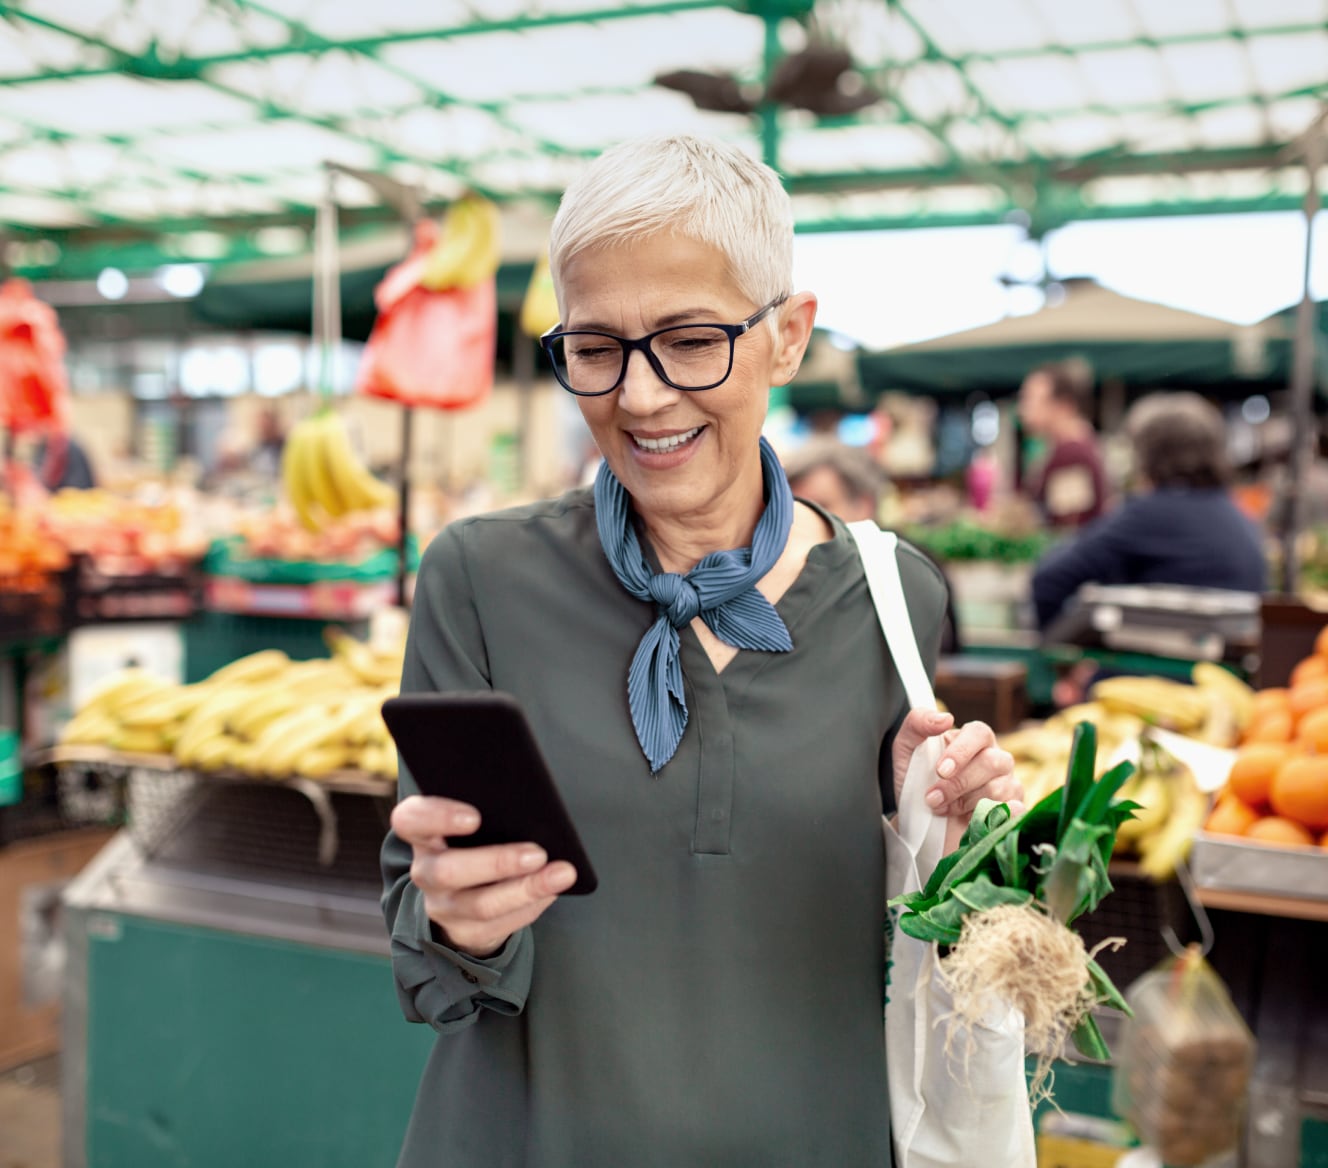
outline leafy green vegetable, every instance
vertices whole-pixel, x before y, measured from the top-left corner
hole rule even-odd
[[[1084,1017],[1072,1033],[1072,1040],[1077,1050],[1086,1057],[1098,1061],[1108,1061],[1111,1057],[1109,1049],[1093,1016],[1089,1014]]]
[[[919,940],[948,946],[958,943],[965,915],[1001,906],[1031,904],[1067,926],[1084,913],[1091,912],[1112,889],[1107,869],[1119,825],[1133,816],[1138,804],[1116,798],[1134,768],[1125,762],[1095,780],[1097,739],[1091,722],[1077,725],[1065,785],[1047,795],[1016,821],[1006,805],[982,801],[975,812],[958,848],[939,862],[922,890],[893,899],[890,905],[904,909],[898,923],[904,933]],[[1127,1011],[1128,1006],[1101,966],[1089,960],[1089,980],[1099,1001]],[[1075,1045],[1090,1058],[1109,1058],[1103,1038],[1090,1016],[1074,1033]]]

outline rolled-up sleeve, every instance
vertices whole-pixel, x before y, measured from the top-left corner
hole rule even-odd
[[[393,972],[400,1004],[407,1021],[427,1023],[442,1034],[473,1024],[482,1008],[508,1015],[519,1014],[524,1007],[533,971],[534,939],[528,927],[513,934],[499,952],[484,958],[475,958],[439,943],[426,913],[423,896],[410,878],[412,848],[389,830],[380,855],[384,886],[382,906],[390,937]],[[456,524],[442,532],[426,551],[419,571],[401,685],[402,693],[490,689],[484,640],[471,589],[464,553],[464,524]],[[418,793],[418,786],[404,764],[399,771],[398,798]]]

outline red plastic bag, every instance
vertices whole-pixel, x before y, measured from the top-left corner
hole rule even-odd
[[[52,308],[34,296],[26,280],[12,279],[0,286],[0,426],[19,432],[41,429],[66,431],[69,424],[69,393],[64,364],[65,341]]]
[[[395,400],[405,404],[455,410],[478,404],[488,396],[493,384],[496,341],[496,281],[491,279],[468,288],[434,292],[417,287],[400,299],[390,311],[379,314],[365,349],[356,388],[358,393]]]

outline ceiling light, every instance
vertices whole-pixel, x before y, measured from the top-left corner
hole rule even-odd
[[[112,267],[107,267],[100,272],[96,281],[96,287],[99,294],[105,299],[115,301],[122,300],[128,291],[129,281],[125,274],[119,269]]]
[[[205,271],[200,265],[184,264],[171,264],[159,268],[155,274],[156,283],[170,295],[183,299],[193,298],[201,292],[206,281]]]

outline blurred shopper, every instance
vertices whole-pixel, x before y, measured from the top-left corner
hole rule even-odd
[[[1039,507],[1049,525],[1064,528],[1077,527],[1099,518],[1107,508],[1108,494],[1107,479],[1097,436],[1090,419],[1093,400],[1093,377],[1087,364],[1076,359],[1043,366],[1029,374],[1021,387],[1018,402],[1019,419],[1027,432],[1047,443],[1045,457],[1028,478],[1026,491]]]
[[[847,522],[878,518],[888,479],[885,471],[864,448],[850,446],[830,436],[815,435],[784,460],[785,471],[795,496],[818,506]],[[922,549],[917,549],[933,561],[945,581],[947,601],[940,651],[943,655],[957,653],[960,647],[952,588],[942,566]]]
[[[47,490],[52,492],[63,489],[90,489],[96,486],[97,481],[90,458],[82,445],[72,434],[65,432],[51,432],[43,437],[36,448],[35,459],[39,479]]]
[[[1266,584],[1267,566],[1259,530],[1238,510],[1229,493],[1225,426],[1220,412],[1198,394],[1162,393],[1143,398],[1127,414],[1125,429],[1133,448],[1137,492],[1115,511],[1046,555],[1035,572],[1032,588],[1039,626],[1045,628],[1083,584],[1167,584],[1261,592]]]
[[[954,729],[950,715],[907,709],[851,537],[841,522],[795,500],[772,448],[761,437],[770,386],[792,379],[812,334],[816,297],[791,291],[793,213],[777,175],[736,148],[687,137],[625,142],[593,161],[565,193],[551,232],[551,268],[564,323],[542,339],[560,383],[574,396],[605,460],[590,490],[449,525],[430,546],[419,571],[402,690],[502,690],[513,692],[529,715],[600,878],[595,896],[562,899],[576,872],[528,844],[449,849],[443,841],[478,829],[475,809],[420,794],[406,771],[382,857],[395,982],[406,1017],[438,1030],[404,1143],[402,1168],[659,1168],[796,1165],[800,1168],[879,1168],[891,1159],[882,1010],[885,973],[882,796],[925,737],[944,736],[934,800],[953,848],[978,796],[1018,800],[1010,758],[981,723]],[[933,656],[946,596],[934,567],[905,544],[897,557],[923,654]]]

